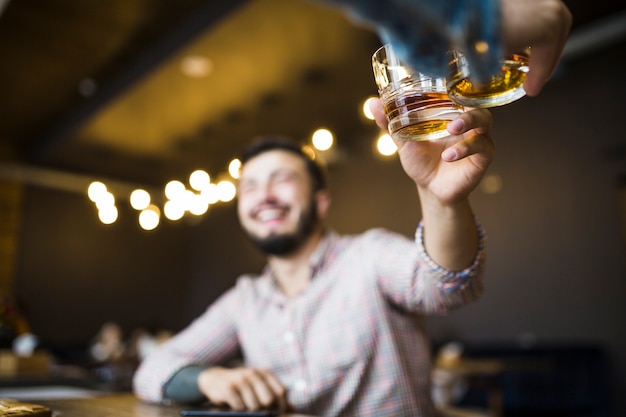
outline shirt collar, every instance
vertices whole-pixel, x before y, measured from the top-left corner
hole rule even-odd
[[[327,229],[324,233],[317,246],[310,258],[309,263],[312,273],[312,281],[316,276],[320,272],[331,257],[333,244],[338,240],[338,235],[336,231]],[[261,294],[279,302],[284,302],[286,299],[274,281],[269,265],[265,265],[263,271],[259,277],[259,289]]]
[[[332,230],[326,229],[322,237],[315,250],[312,254],[309,263],[310,267],[312,271],[312,278],[315,278],[316,274],[323,268],[326,262],[329,258],[332,251],[330,249],[335,241],[337,240],[338,236],[336,232]]]

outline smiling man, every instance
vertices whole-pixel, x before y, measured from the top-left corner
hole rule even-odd
[[[238,192],[238,218],[247,235],[267,257],[267,266],[260,275],[245,275],[194,322],[144,360],[134,377],[134,390],[141,399],[156,402],[200,403],[206,400],[240,410],[254,410],[271,407],[320,416],[434,416],[430,393],[430,347],[423,323],[424,314],[441,314],[468,303],[481,296],[484,259],[483,234],[474,217],[468,199],[493,158],[494,148],[490,137],[491,117],[487,110],[472,110],[448,125],[451,136],[434,142],[397,142],[403,169],[415,183],[423,215],[414,240],[383,229],[372,229],[357,235],[341,236],[324,224],[330,204],[325,171],[298,143],[272,137],[252,144],[242,155],[242,169]],[[385,124],[379,102],[373,109],[381,126]],[[240,366],[228,366],[238,359]]]
[[[271,255],[285,255],[294,251],[308,238],[319,223],[320,214],[324,214],[328,206],[328,196],[322,171],[311,161],[303,160],[302,156],[294,152],[293,144],[276,140],[265,140],[248,149],[248,153],[243,156],[246,165],[239,184],[239,199],[238,212],[241,224],[252,241],[264,252]],[[268,153],[262,158],[255,158],[246,163],[253,156],[264,151]],[[307,170],[307,163],[312,167]],[[317,213],[321,207],[322,213]]]

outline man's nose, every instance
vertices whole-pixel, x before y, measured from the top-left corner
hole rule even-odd
[[[261,191],[261,196],[263,200],[270,201],[276,201],[275,186],[271,183],[273,182],[268,182],[266,183],[265,183],[260,187]]]
[[[249,206],[257,206],[270,203],[275,203],[277,200],[273,187],[268,184],[258,184],[253,191],[245,192],[245,200]]]

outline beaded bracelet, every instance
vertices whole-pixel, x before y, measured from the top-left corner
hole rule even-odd
[[[429,270],[442,276],[439,286],[446,292],[454,291],[460,287],[470,278],[475,275],[485,257],[485,248],[486,234],[482,225],[475,219],[478,236],[478,248],[477,253],[471,265],[461,271],[452,271],[444,268],[437,264],[426,252],[423,238],[424,232],[424,224],[421,220],[416,232],[415,239],[418,245],[419,255],[423,263],[427,266]]]

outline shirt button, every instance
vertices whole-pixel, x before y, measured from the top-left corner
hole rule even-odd
[[[283,334],[283,339],[285,343],[291,343],[295,340],[295,336],[293,332],[289,331],[288,331]]]
[[[306,390],[307,386],[307,384],[305,380],[303,379],[299,379],[294,382],[294,389],[297,391],[302,391]]]

